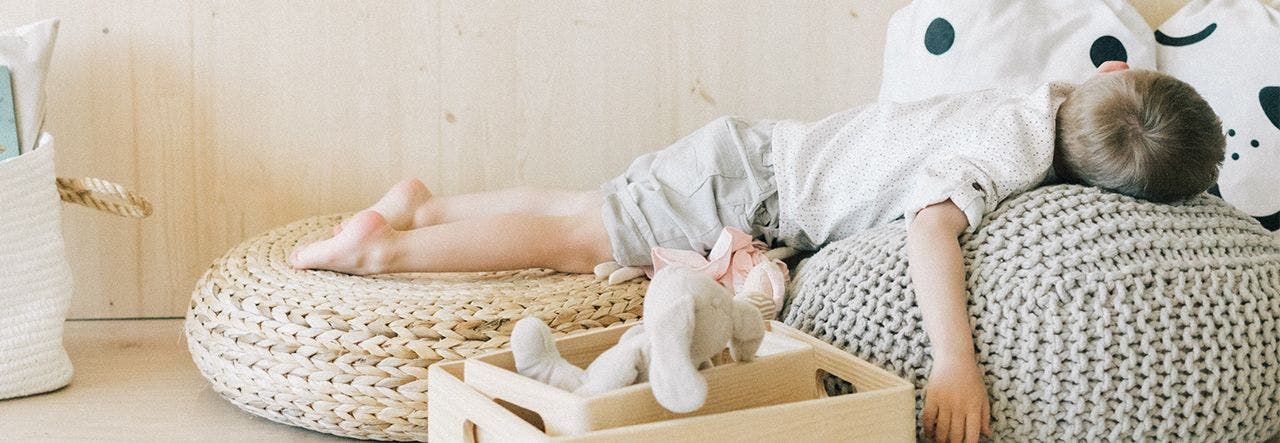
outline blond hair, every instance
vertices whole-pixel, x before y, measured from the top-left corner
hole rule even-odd
[[[1084,83],[1065,100],[1058,111],[1056,166],[1058,175],[1065,179],[1156,202],[1172,202],[1202,193],[1216,182],[1225,151],[1226,142],[1219,119],[1205,100],[1189,85],[1169,75],[1147,70],[1131,70],[1100,75]]]

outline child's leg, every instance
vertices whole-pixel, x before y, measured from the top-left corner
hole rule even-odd
[[[595,192],[576,192],[538,189],[527,187],[522,187],[453,196],[436,197],[419,179],[407,179],[396,184],[377,202],[368,209],[381,213],[394,230],[407,230],[478,217],[501,214],[520,213],[542,215],[567,216],[577,214],[589,209],[598,209],[602,198]],[[338,233],[345,224],[334,229]]]
[[[603,200],[597,192],[580,192],[540,189],[529,187],[517,187],[493,191],[432,198],[419,208],[415,215],[415,224],[419,227],[500,214],[522,214],[552,216],[572,216],[588,211],[599,211]]]
[[[376,211],[364,211],[354,216],[343,230],[332,238],[299,248],[289,259],[296,269],[324,269],[360,275],[382,273],[411,272],[456,272],[505,270],[541,267],[576,273],[590,272],[596,264],[613,259],[611,248],[599,209],[590,209],[573,215],[555,216],[520,214],[505,214],[482,216],[466,220],[425,227],[409,231],[396,231]]]

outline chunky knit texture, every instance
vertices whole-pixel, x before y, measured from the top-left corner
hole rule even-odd
[[[976,346],[992,404],[993,438],[1013,441],[1146,440],[1259,441],[1280,433],[1280,242],[1250,218],[1213,197],[1203,196],[1178,205],[1159,205],[1080,186],[1051,186],[1017,196],[987,215],[979,231],[962,237]],[[904,224],[896,222],[828,246],[797,269],[784,314],[785,322],[907,378],[922,389],[931,366],[930,349],[907,271]],[[918,407],[923,404],[922,390],[917,390]]]

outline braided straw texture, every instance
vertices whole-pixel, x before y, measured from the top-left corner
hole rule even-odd
[[[1018,195],[989,214],[980,229],[961,238],[977,353],[991,397],[993,438],[998,441],[1085,441],[1108,440],[1173,441],[1260,441],[1280,432],[1280,243],[1253,220],[1212,197],[1203,196],[1176,206],[1153,204],[1080,186],[1053,186]],[[904,225],[898,222],[831,245],[799,267],[784,314],[785,322],[905,377],[922,389],[931,366],[930,350],[908,274]]]
[[[568,275],[545,270],[460,274],[411,274],[359,277],[321,271],[299,271],[289,268],[285,258],[296,246],[323,238],[342,217],[328,216],[299,221],[244,242],[216,261],[197,284],[184,328],[194,361],[217,392],[242,409],[275,421],[348,437],[383,440],[425,440],[427,436],[427,366],[442,360],[456,360],[506,347],[515,321],[530,316],[541,318],[560,334],[581,331],[639,319],[647,281],[635,281],[608,287],[592,275]]]
[[[0,163],[0,399],[51,391],[66,385],[72,377],[72,367],[62,341],[63,322],[72,295],[72,276],[66,257],[61,231],[59,198],[54,185],[54,149],[52,137],[46,134],[40,138],[40,148]]]

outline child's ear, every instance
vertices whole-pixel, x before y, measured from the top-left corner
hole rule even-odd
[[[1265,114],[1273,125],[1280,130],[1280,86],[1269,86],[1261,89],[1259,95],[1259,100]]]

